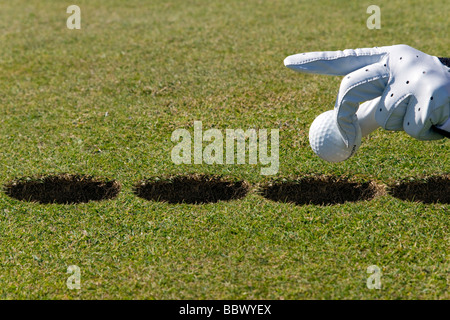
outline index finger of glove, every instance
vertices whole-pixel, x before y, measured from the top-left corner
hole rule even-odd
[[[301,53],[289,56],[284,60],[285,66],[297,72],[318,74],[333,75],[345,75],[361,68],[365,66],[373,64],[380,61],[386,53],[382,48],[375,47],[374,48],[347,49],[343,51],[328,51]]]

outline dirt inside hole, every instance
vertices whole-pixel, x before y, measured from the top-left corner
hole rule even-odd
[[[172,203],[186,203],[191,204],[212,203],[220,201],[225,201],[244,198],[250,190],[250,185],[245,181],[240,181],[228,180],[220,176],[198,175],[194,174],[192,175],[182,175],[150,178],[142,181],[135,185],[134,192],[139,197],[149,200]]]
[[[427,204],[434,203],[450,204],[450,175],[443,175],[441,176],[433,176],[422,178],[413,178],[405,179],[389,186],[388,191],[392,196],[402,200],[427,203]]]
[[[379,195],[384,194],[383,187],[371,181],[362,183],[349,181],[349,179],[330,176],[308,176],[300,178],[284,181],[274,181],[265,185],[260,188],[260,194],[270,200],[281,202],[294,203],[298,205],[305,205],[309,204],[320,205],[328,205],[341,204],[347,202],[353,202],[365,200],[370,200]]]
[[[121,187],[120,183],[115,180],[107,181],[84,175],[59,174],[57,175],[52,175],[33,177],[26,177],[14,180],[8,183],[4,187],[5,193],[9,196],[16,199],[25,201],[36,202],[46,204],[50,203],[67,204],[83,203],[91,201],[97,201],[115,198],[120,191]]]

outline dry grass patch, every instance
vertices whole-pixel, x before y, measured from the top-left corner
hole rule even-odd
[[[347,178],[328,176],[308,176],[304,177],[287,180],[278,180],[270,182],[260,188],[260,194],[266,198],[274,201],[294,203],[300,205],[310,204],[319,205],[331,205],[366,200],[370,200],[384,193],[384,187],[371,181],[361,183],[352,181]]]
[[[147,200],[158,201],[172,203],[187,203],[191,204],[212,203],[220,201],[225,201],[244,198],[250,190],[250,185],[245,181],[234,180],[225,178],[221,176],[192,174],[190,175],[183,175],[156,177],[143,180],[136,184],[133,192],[138,196]]]
[[[421,178],[410,178],[394,183],[389,186],[389,193],[393,196],[402,200],[427,203],[443,203],[447,204],[450,203],[450,175],[444,175],[440,176],[432,176]]]
[[[5,193],[9,196],[16,199],[26,201],[44,203],[42,204],[53,203],[65,204],[82,203],[92,201],[97,201],[115,198],[121,190],[121,186],[119,182],[115,180],[108,181],[93,177],[84,175],[60,174],[56,175],[52,175],[32,177],[25,177],[14,180],[8,183],[4,187]]]

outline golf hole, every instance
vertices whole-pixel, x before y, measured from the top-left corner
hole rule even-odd
[[[25,201],[36,202],[44,204],[52,203],[65,204],[70,204],[83,203],[91,201],[97,201],[115,198],[120,191],[121,187],[120,183],[116,180],[106,181],[89,176],[82,175],[61,174],[57,175],[53,175],[33,177],[26,177],[11,181],[4,186],[5,193],[9,196],[16,199]]]
[[[288,181],[274,181],[265,185],[260,188],[260,194],[267,199],[274,201],[290,203],[294,203],[298,205],[306,205],[310,204],[317,205],[328,205],[341,204],[347,202],[353,202],[366,200],[370,200],[384,193],[383,187],[371,181],[362,183],[349,181],[347,178],[341,178],[329,176],[309,176]]]
[[[191,204],[214,203],[220,201],[225,201],[244,198],[250,190],[250,185],[245,181],[240,181],[228,180],[220,176],[198,175],[184,175],[161,177],[157,177],[144,180],[135,185],[134,192],[138,197],[148,200],[172,203],[186,203]]]
[[[450,204],[450,175],[444,175],[442,176],[432,176],[424,178],[413,178],[405,179],[389,186],[388,192],[392,196],[402,200],[426,203],[428,204],[433,203],[437,203]]]

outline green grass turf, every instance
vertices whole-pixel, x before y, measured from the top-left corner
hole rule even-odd
[[[435,56],[449,56],[448,37],[450,4],[444,1],[377,1],[381,9],[381,30],[368,30],[366,9],[374,1],[226,1],[220,0],[202,1],[118,1],[80,0],[82,30],[67,30],[66,25],[68,1],[36,1],[14,0],[0,3],[0,183],[19,177],[63,172],[118,179],[123,190],[115,200],[72,205],[40,204],[18,201],[0,193],[0,299],[429,299],[449,299],[449,204],[419,204],[384,195],[373,200],[329,206],[300,205],[272,202],[252,191],[245,199],[200,205],[155,203],[136,197],[131,190],[137,180],[159,175],[193,173],[226,175],[258,184],[274,178],[320,174],[344,176],[387,184],[408,177],[449,174],[449,141],[419,142],[400,132],[377,131],[365,138],[359,152],[345,163],[333,164],[323,162],[310,151],[307,134],[309,125],[318,114],[333,107],[341,78],[297,74],[283,66],[285,56],[300,52],[390,45],[404,43]],[[204,129],[280,128],[280,168],[277,176],[260,176],[261,165],[175,165],[171,159],[171,131],[180,128],[193,129],[193,120],[202,120]],[[381,291],[366,288],[367,267],[375,264],[383,270]],[[68,265],[78,265],[81,270],[81,290],[69,290],[66,285]]]

